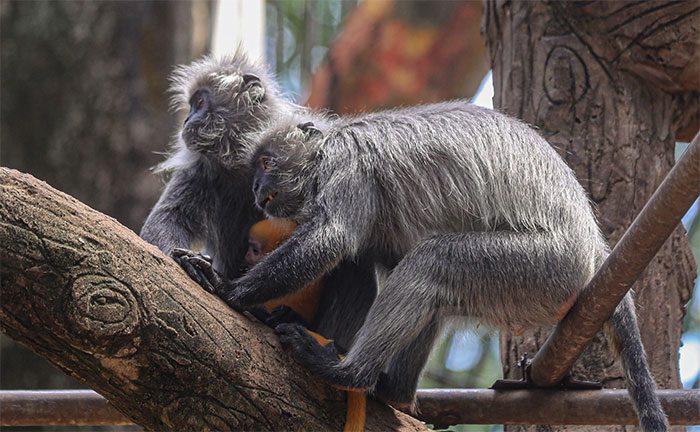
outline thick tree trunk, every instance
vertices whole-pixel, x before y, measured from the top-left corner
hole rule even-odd
[[[281,349],[272,330],[229,309],[225,304],[197,287],[172,260],[115,221],[24,173],[0,168],[0,275],[1,283],[0,328],[107,397],[116,408],[137,423],[151,430],[339,430],[344,422],[345,394],[326,386],[293,362]],[[426,430],[421,422],[373,401],[368,404],[367,430]]]
[[[496,107],[536,126],[571,166],[597,206],[603,230],[612,245],[617,241],[672,166],[676,128],[683,122],[673,117],[677,114],[675,101],[694,97],[688,91],[693,85],[687,77],[698,72],[698,7],[696,2],[510,2],[495,0],[486,3],[484,26],[493,66]],[[686,237],[680,226],[635,286],[640,325],[651,368],[661,388],[679,388],[678,353],[685,304],[691,296],[695,268]],[[602,381],[606,387],[624,387],[623,375],[619,364],[610,353],[600,335],[574,367],[575,376]],[[515,365],[523,354],[536,352],[549,332],[542,328],[519,337],[503,335],[501,343],[504,372],[507,377],[520,377]],[[598,427],[557,427],[540,430],[604,430]],[[624,427],[612,427],[605,430],[620,430]]]

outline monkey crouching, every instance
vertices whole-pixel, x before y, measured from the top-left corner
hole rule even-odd
[[[338,120],[324,133],[295,116],[277,124],[247,149],[256,203],[268,216],[290,218],[300,223],[290,238],[239,279],[220,278],[207,262],[194,257],[190,260],[233,308],[243,309],[294,292],[328,271],[343,259],[369,259],[384,277],[384,284],[344,360],[329,354],[298,324],[280,324],[276,329],[282,342],[291,349],[297,360],[332,385],[348,389],[372,389],[378,397],[397,406],[413,406],[418,379],[445,318],[456,315],[469,317],[499,328],[551,325],[586,285],[610,252],[585,193],[569,167],[544,139],[524,123],[497,112],[456,101],[387,111]],[[632,297],[628,294],[620,304],[606,326],[621,354],[629,391],[644,431],[666,431],[669,427],[649,371],[636,320]]]

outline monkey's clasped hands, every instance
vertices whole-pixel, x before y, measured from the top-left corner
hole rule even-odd
[[[182,267],[189,276],[209,292],[216,295],[220,295],[223,283],[223,279],[219,273],[212,267],[212,259],[210,256],[198,253],[187,249],[175,248],[171,253],[172,258]]]

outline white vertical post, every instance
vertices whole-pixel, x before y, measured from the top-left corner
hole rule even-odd
[[[240,44],[245,50],[250,58],[264,60],[265,20],[265,0],[218,0],[213,39],[212,50],[214,54],[218,56],[234,52]]]

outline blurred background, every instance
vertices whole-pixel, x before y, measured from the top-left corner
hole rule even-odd
[[[183,113],[168,112],[167,78],[175,64],[188,62],[210,51],[222,56],[242,45],[250,55],[266,61],[291,99],[316,108],[326,108],[342,114],[456,98],[473,98],[473,102],[490,107],[493,93],[485,45],[480,34],[481,1],[234,0],[218,2],[2,1],[0,5],[0,164],[27,172],[111,216],[137,232],[165,183],[148,170],[160,161]],[[489,387],[501,374],[498,338],[483,328],[458,326],[447,329],[435,349],[420,385],[424,387]],[[5,336],[0,336],[0,389],[43,389],[78,388],[83,386]],[[700,304],[697,287],[687,310],[680,359],[681,377],[685,388],[700,388]],[[700,215],[697,202],[683,220],[697,261],[700,256]],[[459,426],[451,429],[475,431],[501,430],[499,426]],[[686,145],[677,144],[677,157]]]

